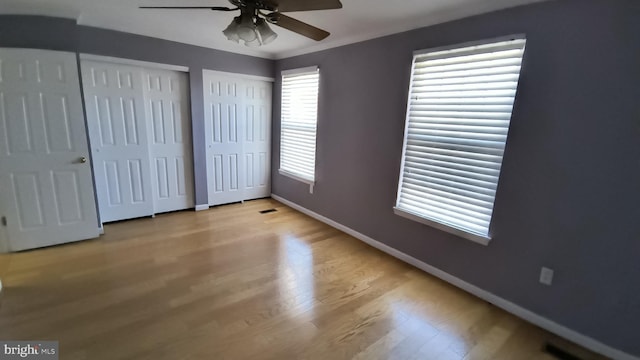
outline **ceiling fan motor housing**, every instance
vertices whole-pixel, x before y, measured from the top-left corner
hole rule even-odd
[[[263,10],[273,12],[278,10],[277,4],[269,1],[253,0],[228,0],[231,4],[242,9],[243,8],[253,8],[259,10]]]

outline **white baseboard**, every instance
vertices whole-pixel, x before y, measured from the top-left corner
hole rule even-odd
[[[209,205],[207,204],[203,204],[205,205],[196,205],[195,207],[195,211],[200,211],[207,210],[209,209]]]
[[[330,219],[272,193],[272,198],[292,208],[346,233],[382,251],[422,270],[480,298],[520,318],[559,336],[582,346],[592,351],[616,360],[640,360],[639,358],[618,350],[548,319],[522,307],[458,278],[378,241]]]

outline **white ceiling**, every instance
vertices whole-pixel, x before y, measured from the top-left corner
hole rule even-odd
[[[77,19],[79,24],[122,31],[239,53],[269,58],[281,58],[324,49],[465,17],[544,0],[342,0],[344,9],[288,13],[286,14],[331,32],[331,36],[319,43],[281,28],[273,27],[280,36],[272,43],[257,49],[251,49],[226,40],[221,31],[228,25],[235,13],[216,12],[208,10],[149,10],[137,9],[140,5],[153,6],[225,6],[230,4],[225,0],[0,0],[0,14],[24,14],[57,16]]]

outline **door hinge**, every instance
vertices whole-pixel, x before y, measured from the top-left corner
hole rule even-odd
[[[2,216],[1,218],[1,222],[2,226],[7,226],[7,223],[6,216]]]

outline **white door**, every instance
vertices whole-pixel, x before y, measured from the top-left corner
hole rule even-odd
[[[253,80],[247,80],[234,75],[204,70],[203,75],[204,80],[205,124],[207,155],[207,166],[209,205],[217,205],[270,196],[270,142],[271,120],[271,83]]]
[[[82,104],[76,58],[76,54],[41,50],[13,49],[0,49],[0,170],[0,212],[6,219],[6,232],[11,252],[98,237],[98,225]]]
[[[244,131],[242,101],[244,81],[228,76],[206,76],[210,73],[205,71],[204,84],[206,148],[209,206],[237,202],[244,200],[243,194],[244,182],[244,167],[242,135]]]
[[[272,83],[264,81],[247,80],[245,87],[246,94],[244,99],[245,117],[245,131],[244,144],[243,148],[246,168],[245,175],[245,179],[244,200],[246,200],[269,197],[271,192],[270,185],[270,162],[271,144],[270,140],[271,128],[271,99]]]
[[[151,173],[142,76],[142,70],[136,67],[93,61],[82,61],[82,73],[89,134],[91,142],[101,222],[107,222],[153,215],[154,211],[153,204]]]
[[[150,135],[150,150],[152,173],[152,181],[154,208],[156,213],[180,210],[194,207],[194,190],[192,150],[191,121],[189,107],[187,74],[175,71],[144,69],[144,77],[145,99],[148,117],[147,128]]]

